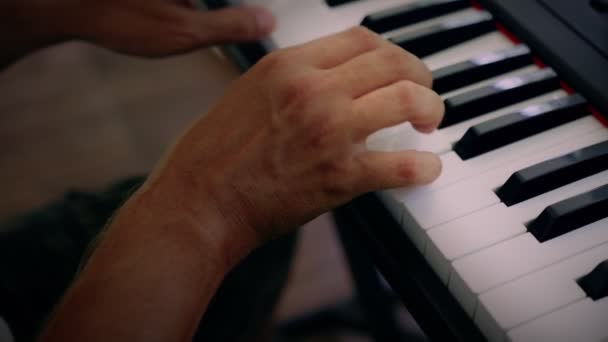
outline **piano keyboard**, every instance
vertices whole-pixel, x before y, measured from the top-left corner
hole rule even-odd
[[[438,131],[428,135],[418,133],[407,123],[377,132],[367,140],[369,149],[389,151],[404,149],[429,150],[439,154],[444,166],[442,176],[431,185],[389,190],[380,193],[383,202],[458,301],[489,341],[608,341],[608,157],[608,129],[590,113],[584,94],[577,94],[565,86],[557,72],[537,61],[529,47],[516,42],[495,23],[492,14],[464,0],[326,0],[249,0],[244,3],[266,6],[279,16],[279,28],[270,38],[270,46],[281,48],[301,43],[363,23],[390,41],[417,54],[433,70],[435,89],[445,100],[446,115]]]

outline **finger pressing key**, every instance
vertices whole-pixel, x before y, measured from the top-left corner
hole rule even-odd
[[[401,81],[370,93],[354,101],[354,118],[352,122],[356,140],[361,141],[377,130],[399,124],[408,121],[418,130],[425,133],[429,133],[437,127],[443,118],[444,110],[444,104],[440,96],[433,91],[427,88],[410,81]]]
[[[413,185],[427,184],[433,181],[440,175],[442,167],[439,157],[430,152],[414,151],[389,152],[364,152],[355,156],[359,165],[361,178],[358,184],[362,193],[381,189],[385,189]]]

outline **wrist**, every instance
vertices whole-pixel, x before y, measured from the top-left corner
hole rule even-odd
[[[200,248],[213,249],[205,253],[207,257],[214,256],[214,262],[227,271],[233,267],[256,247],[258,242],[256,236],[249,234],[249,230],[231,216],[218,205],[210,192],[205,189],[193,186],[186,179],[184,175],[167,168],[150,177],[150,178],[132,197],[121,211],[125,208],[127,212],[136,214],[137,227],[141,221],[143,225],[139,229],[150,227],[166,231],[167,227],[171,228],[170,232],[175,238],[188,240],[188,245],[194,241],[192,245]]]

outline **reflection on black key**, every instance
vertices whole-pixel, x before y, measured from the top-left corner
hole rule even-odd
[[[353,2],[358,0],[326,0],[326,3],[331,7],[332,7],[348,3]]]
[[[530,50],[525,45],[519,45],[514,47],[507,49],[478,56],[468,60],[438,69],[433,72],[433,89],[438,93],[443,93],[497,76],[517,69],[532,64],[533,60]]]
[[[541,242],[557,237],[604,218],[608,217],[608,184],[591,191],[556,203],[548,207],[534,220],[528,226],[528,230]]]
[[[497,190],[497,195],[506,205],[510,206],[554,189],[608,169],[608,140],[582,149],[563,156],[559,157],[528,167],[513,174],[502,187]]]
[[[477,37],[495,29],[492,16],[486,12],[476,12],[469,15],[447,19],[443,22],[426,28],[393,36],[389,40],[419,57],[423,57]]]
[[[362,22],[362,25],[378,33],[384,32],[409,25],[436,17],[462,9],[470,7],[471,3],[467,0],[423,0],[388,9],[366,16]]]
[[[537,71],[522,75],[508,77],[500,80],[490,85],[475,89],[450,97],[445,100],[445,116],[439,128],[446,127],[481,115],[491,111],[517,103],[559,88],[559,80],[555,72],[549,68],[545,68]]]
[[[565,97],[550,100],[546,102],[529,106],[519,111],[484,122],[469,128],[462,138],[454,146],[453,150],[464,160],[472,158],[479,155],[560,125],[580,118],[588,114],[586,110],[586,100],[581,96],[576,94]]]
[[[608,260],[606,260],[596,266],[591,272],[578,280],[578,283],[585,292],[587,296],[594,300],[598,300],[603,298],[608,297]]]

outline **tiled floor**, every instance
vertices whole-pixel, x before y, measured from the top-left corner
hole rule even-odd
[[[145,60],[121,56],[87,45],[71,43],[40,52],[23,60],[0,74],[0,188],[3,194],[0,200],[0,219],[40,205],[58,197],[68,188],[95,189],[129,175],[147,172],[161,156],[162,152],[188,123],[204,112],[238,74],[237,69],[210,50],[164,60]],[[328,216],[324,215],[304,228],[290,282],[277,313],[280,320],[348,298],[351,294],[352,286]],[[320,337],[313,341],[361,341],[355,336]]]

